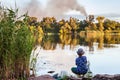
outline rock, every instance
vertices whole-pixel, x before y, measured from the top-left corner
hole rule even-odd
[[[56,75],[55,73],[52,77],[56,79],[60,78],[59,77],[57,72]]]
[[[99,74],[95,75],[92,79],[93,80],[120,80],[120,74],[111,75],[105,74]]]
[[[65,76],[69,76],[68,75],[67,71],[61,71],[59,75],[58,76],[62,78]]]
[[[55,80],[52,76],[48,75],[43,75],[36,77],[31,77],[27,79],[29,80]]]
[[[81,78],[69,77],[68,80],[82,80],[82,78]]]
[[[56,71],[48,71],[48,73],[54,73]]]

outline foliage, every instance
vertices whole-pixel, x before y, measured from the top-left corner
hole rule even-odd
[[[112,20],[106,19],[104,22],[105,31],[106,30],[120,30],[120,23]]]
[[[33,27],[35,32],[39,32],[39,34],[54,33],[59,33],[63,34],[72,33],[72,34],[79,33],[81,31],[103,31],[101,32],[108,30],[116,30],[116,32],[119,32],[120,28],[120,23],[115,21],[109,20],[102,16],[98,16],[96,19],[98,22],[95,23],[94,20],[94,15],[89,15],[89,18],[85,20],[81,20],[81,21],[75,18],[70,17],[70,19],[69,20],[65,20],[63,19],[59,21],[58,21],[53,17],[45,17],[40,21],[38,23],[37,18],[33,17],[29,17],[30,19],[28,21],[29,25]]]
[[[103,21],[104,21],[104,17],[103,16],[99,16],[95,19],[98,20],[98,29],[99,31],[103,31],[104,30]]]
[[[29,60],[30,56],[33,46],[33,42],[34,40],[29,28],[28,25],[27,21],[28,17],[27,15],[23,15],[23,20],[21,21],[17,19],[17,15],[18,9],[15,10],[15,11],[12,9],[7,9],[1,8],[2,14],[3,12],[3,17],[0,17],[0,47],[0,65],[1,63],[0,68],[0,79],[7,79],[5,80],[13,78],[19,79],[20,78],[21,80],[21,75],[24,79],[25,78],[29,76]]]

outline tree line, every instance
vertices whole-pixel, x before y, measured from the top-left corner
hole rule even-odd
[[[114,31],[119,32],[120,32],[120,22],[114,21],[115,20],[105,19],[106,18],[102,16],[98,16],[96,19],[97,22],[93,22],[95,21],[95,19],[93,15],[89,15],[89,17],[87,19],[83,20],[78,20],[80,19],[70,17],[70,19],[68,20],[62,19],[58,21],[57,21],[55,17],[44,17],[41,21],[37,21],[37,18],[35,17],[29,17],[28,23],[29,23],[31,29],[37,29],[39,33],[79,33],[81,31],[92,31],[90,30],[95,31],[110,32]]]

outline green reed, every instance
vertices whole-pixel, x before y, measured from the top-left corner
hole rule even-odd
[[[30,56],[33,46],[33,44],[34,40],[32,35],[29,29],[27,21],[28,17],[26,14],[21,17],[23,20],[18,19],[17,15],[18,9],[15,10],[11,9],[6,9],[0,6],[0,79],[17,79],[22,80],[27,78],[28,76],[29,78],[29,62]]]

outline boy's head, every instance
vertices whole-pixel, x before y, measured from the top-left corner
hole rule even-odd
[[[85,53],[82,48],[79,48],[77,52],[78,55],[83,55]]]

